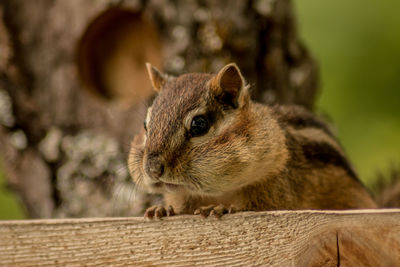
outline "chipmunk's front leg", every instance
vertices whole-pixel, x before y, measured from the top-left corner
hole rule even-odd
[[[173,207],[169,205],[169,206],[166,207],[158,205],[156,205],[146,209],[144,216],[145,218],[150,219],[157,218],[155,219],[160,219],[163,217],[167,217],[175,215],[175,213]]]
[[[217,218],[219,218],[225,214],[230,214],[234,213],[238,211],[236,207],[232,205],[228,207],[225,206],[221,204],[217,205],[213,205],[203,206],[195,210],[194,213],[196,215],[200,215],[204,217],[213,216],[214,216]]]
[[[175,214],[183,214],[192,215],[190,214],[199,215],[206,217],[213,216],[219,218],[225,214],[229,214],[237,212],[241,210],[237,206],[229,204],[226,205],[222,204],[213,204],[216,203],[221,203],[218,199],[210,197],[200,196],[195,196],[188,194],[165,194],[164,197],[165,203],[169,206],[173,207]]]

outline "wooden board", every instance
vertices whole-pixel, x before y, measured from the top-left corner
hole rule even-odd
[[[325,211],[295,211],[247,212],[224,216],[220,219],[210,218],[204,219],[197,216],[177,216],[161,220],[147,221],[142,218],[106,218],[6,221],[0,222],[0,266],[65,265],[73,266],[84,265],[108,265],[121,266],[125,265],[156,266],[248,266],[252,265],[285,266],[400,266],[400,209],[387,210]]]

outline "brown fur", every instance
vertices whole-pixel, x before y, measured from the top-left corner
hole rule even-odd
[[[141,187],[151,192],[159,192],[164,194],[165,204],[173,206],[176,213],[191,214],[199,207],[211,204],[229,206],[233,205],[240,210],[319,209],[375,208],[376,204],[361,183],[346,158],[340,146],[327,126],[304,109],[293,106],[266,106],[253,103],[249,98],[248,90],[240,73],[235,65],[228,65],[215,76],[208,74],[187,74],[165,81],[148,114],[147,125],[148,130],[135,138],[132,144],[129,165],[133,180]],[[195,115],[208,115],[211,127],[206,135],[192,138],[188,133],[191,120]],[[150,156],[165,166],[163,175],[156,179],[146,174],[145,167]],[[242,82],[238,89],[238,77]]]
[[[400,207],[400,166],[392,164],[387,172],[379,172],[375,180],[375,182],[372,186],[374,193],[376,201],[380,207],[389,208],[396,208]]]

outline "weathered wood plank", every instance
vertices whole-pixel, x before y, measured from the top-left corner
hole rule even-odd
[[[213,218],[204,219],[196,216],[178,216],[157,221],[146,221],[140,218],[65,219],[45,220],[7,221],[0,222],[0,266],[12,265],[24,266],[41,265],[123,265],[132,264],[145,266],[156,265],[193,266],[191,265],[225,266],[273,265],[278,266],[338,266],[338,260],[341,266],[395,266],[400,264],[400,209],[388,210],[326,211],[294,211],[250,212],[227,215],[220,220]]]

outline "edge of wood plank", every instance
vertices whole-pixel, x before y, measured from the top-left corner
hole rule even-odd
[[[167,217],[160,219],[149,220],[142,217],[101,217],[79,218],[45,219],[10,220],[6,220],[0,221],[0,226],[21,225],[31,224],[34,225],[44,225],[48,224],[52,225],[59,224],[72,224],[104,222],[119,222],[124,221],[132,223],[157,222],[188,220],[211,220],[216,218],[203,218],[198,215],[176,215],[178,216]],[[392,209],[368,209],[346,210],[289,210],[267,211],[256,212],[252,211],[245,212],[241,212],[234,214],[227,214],[217,220],[224,220],[231,219],[236,217],[241,218],[253,217],[276,216],[301,214],[320,215],[365,215],[372,214],[370,215],[387,214],[400,214],[400,208],[396,208]]]

